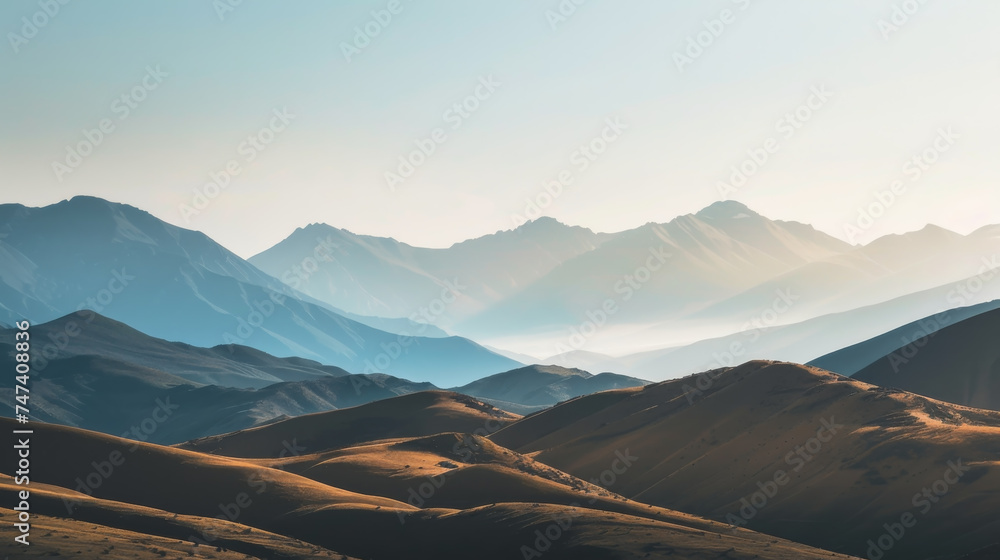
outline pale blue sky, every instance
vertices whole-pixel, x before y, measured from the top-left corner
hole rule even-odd
[[[562,170],[572,170],[574,181],[544,212],[565,222],[611,232],[697,210],[720,198],[718,184],[755,148],[774,136],[781,146],[733,197],[772,217],[809,222],[842,239],[859,206],[874,202],[873,192],[901,179],[909,189],[857,241],[935,223],[963,232],[1000,220],[1000,108],[1000,34],[996,33],[1000,4],[988,1],[928,1],[886,40],[877,26],[901,1],[587,1],[554,30],[545,17],[560,1],[401,1],[402,11],[348,64],[341,48],[389,2],[245,1],[220,19],[210,0],[69,2],[26,42],[11,38],[41,9],[35,0],[0,3],[0,96],[0,170],[2,201],[41,205],[85,193],[137,205],[172,223],[204,231],[244,257],[265,249],[301,225],[317,222],[434,247],[512,227],[514,215]],[[438,127],[448,138],[407,181],[390,191],[384,174]],[[234,158],[241,172],[203,211],[186,221],[178,208]],[[105,118],[116,127],[76,169],[58,179],[52,166]],[[726,8],[734,15],[703,53],[679,72],[672,56]],[[916,182],[903,170],[908,159],[932,145],[939,128],[950,126],[960,137]],[[629,126],[585,171],[570,160],[577,147],[600,134],[610,116]],[[775,130],[779,119],[805,102],[818,84],[834,94],[788,139]],[[295,117],[251,162],[239,148],[245,137],[272,122],[273,110],[285,108]],[[501,84],[455,131],[445,117],[447,108],[474,92],[482,76]],[[149,66],[168,74],[126,117],[114,100],[141,84]]]

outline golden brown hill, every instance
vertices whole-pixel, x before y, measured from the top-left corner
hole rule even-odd
[[[635,458],[628,469],[608,477],[612,491],[635,500],[721,520],[815,546],[863,556],[880,537],[895,557],[917,558],[966,553],[997,542],[1000,531],[1000,438],[1000,413],[956,406],[898,391],[890,391],[813,368],[785,363],[753,362],[742,366],[637,389],[613,391],[577,399],[527,418],[491,436],[491,440],[583,479],[599,478],[611,468],[619,452]],[[909,525],[899,539],[885,533],[906,521]]]
[[[169,556],[208,534],[223,535],[211,544],[257,557],[283,558],[263,549],[288,550],[288,558],[294,558],[300,540],[316,548],[316,558],[335,550],[355,557],[378,559],[407,558],[463,559],[471,556],[488,560],[544,556],[555,559],[598,558],[712,558],[789,560],[831,558],[831,553],[748,531],[731,534],[727,526],[676,514],[664,520],[611,511],[539,502],[510,502],[468,509],[418,509],[396,500],[349,491],[251,462],[125,440],[82,430],[36,423],[32,456],[33,510],[44,527],[48,517],[65,518],[106,528],[129,544],[140,559],[152,547]],[[541,488],[555,496],[551,486],[567,488],[562,482],[510,469],[505,484],[521,484],[537,478]],[[392,443],[402,448],[438,454],[448,437]],[[77,480],[98,482],[93,473],[103,477],[96,486],[75,494],[72,487]],[[259,494],[244,488],[252,475],[268,484]],[[14,491],[8,480],[0,481],[0,498],[11,501]],[[0,469],[9,471],[14,463],[10,450],[3,450]],[[176,547],[166,547],[158,538],[177,539]],[[13,421],[0,420],[0,430],[14,428]],[[95,546],[92,539],[81,537],[81,548]],[[242,504],[239,511],[221,521],[214,517],[228,517],[234,504]],[[487,455],[504,456],[504,449],[489,449]],[[66,501],[72,505],[73,514],[66,513]],[[530,492],[511,486],[511,492]],[[554,473],[539,465],[540,472]],[[244,492],[253,503],[245,503]]]
[[[350,408],[296,417],[251,429],[199,439],[179,445],[180,448],[233,457],[274,458],[306,453],[313,453],[381,439],[426,436],[446,432],[489,434],[521,417],[506,412],[467,396],[443,391],[429,391],[405,395]]]
[[[260,465],[281,469],[350,491],[395,499],[419,508],[467,509],[505,502],[519,502],[577,506],[680,524],[718,533],[724,527],[698,517],[628,500],[595,484],[589,483],[502,447],[483,437],[467,434],[447,433],[428,437],[374,442],[322,453],[278,460],[251,460]]]
[[[264,526],[275,518],[300,511],[342,504],[371,507],[411,507],[393,500],[348,492],[295,475],[225,457],[208,455],[124,439],[79,429],[47,424],[35,423],[33,427],[30,476],[32,484],[44,483],[104,499],[144,506],[187,515],[210,517],[224,515],[249,525]],[[13,447],[7,446],[1,452],[0,473],[13,475],[16,468]],[[0,429],[8,432],[18,426],[13,420],[0,418]]]

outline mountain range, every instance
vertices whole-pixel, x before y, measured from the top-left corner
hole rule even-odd
[[[354,373],[384,373],[404,375],[449,386],[522,365],[460,337],[434,338],[421,336],[419,324],[409,336],[384,331],[347,318],[332,307],[298,293],[200,233],[172,226],[136,208],[91,197],[79,197],[43,208],[29,208],[12,203],[0,207],[0,320],[9,323],[25,319],[39,324],[83,309],[98,312],[156,337],[210,348],[222,344],[246,345],[282,357],[300,357],[343,368]]]
[[[322,224],[306,226],[259,255],[243,260],[202,234],[169,225],[138,209],[89,197],[78,197],[46,208],[0,205],[0,322],[10,324],[24,317],[40,323],[84,309],[96,311],[157,337],[209,348],[222,345],[251,347],[279,357],[299,357],[357,373],[385,373],[447,388],[535,362],[662,380],[727,363],[725,354],[736,344],[742,361],[767,358],[806,362],[933,314],[1000,299],[1000,283],[992,282],[1000,257],[1000,227],[988,226],[966,236],[932,226],[908,234],[886,236],[863,246],[851,246],[804,224],[769,219],[734,201],[722,201],[694,214],[617,233],[597,233],[544,218],[443,249],[413,247],[393,239],[360,235]]]
[[[331,305],[355,312],[407,317],[434,302],[449,285],[465,286],[435,319],[438,327],[485,343],[571,368],[588,362],[576,361],[579,351],[623,357],[592,367],[659,380],[693,370],[653,372],[657,365],[631,370],[632,364],[648,361],[644,353],[673,350],[698,343],[819,320],[833,344],[802,347],[795,361],[805,361],[866,339],[837,324],[841,314],[877,307],[879,319],[868,332],[871,337],[930,314],[1000,298],[999,288],[950,294],[956,283],[973,280],[1000,266],[1000,227],[989,226],[965,236],[934,226],[906,234],[885,236],[863,246],[852,246],[802,223],[771,220],[735,201],[721,201],[695,214],[606,235],[542,218],[510,231],[503,231],[440,249],[415,248],[392,239],[358,235],[318,223],[299,230],[277,245],[249,260],[262,270]],[[318,239],[326,239],[336,249],[306,277],[281,274],[315,247]],[[903,299],[910,296],[921,301],[916,305]]]

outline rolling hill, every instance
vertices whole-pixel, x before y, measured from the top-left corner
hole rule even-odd
[[[589,495],[587,484],[482,441],[479,463],[464,465],[442,488],[454,482],[456,489],[485,480],[501,484],[480,495],[466,495],[466,508],[419,507],[379,495],[397,493],[399,485],[386,478],[381,489],[375,473],[366,482],[353,477],[337,478],[350,485],[373,483],[372,495],[341,489],[317,471],[313,480],[292,472],[293,464],[275,464],[216,456],[124,440],[71,428],[36,423],[34,437],[47,443],[32,450],[32,510],[37,528],[70,537],[64,544],[50,538],[38,553],[81,554],[87,549],[114,558],[180,557],[249,558],[343,558],[467,558],[473,549],[477,558],[493,560],[537,554],[556,559],[672,556],[737,559],[810,560],[840,556],[746,530],[732,535],[726,525],[624,500],[595,488]],[[376,445],[363,452],[392,465],[395,451],[403,450],[415,471],[441,456],[440,446],[453,434],[401,442],[393,449]],[[459,413],[434,393],[433,411],[426,413],[423,427],[433,429],[454,417],[461,424],[477,413]],[[12,500],[15,487],[9,477],[1,477],[0,495]],[[10,475],[13,449],[3,449],[0,471]],[[472,504],[504,494],[513,499],[476,506]],[[575,495],[581,500],[573,505],[544,502],[547,497],[557,502]],[[315,461],[315,455],[293,455],[289,461]],[[371,428],[368,435],[382,439],[390,433]],[[10,429],[17,424],[0,418],[0,429]],[[413,476],[412,483],[429,480],[424,476]],[[438,423],[429,420],[436,414],[445,415]],[[359,456],[350,447],[345,456]],[[535,501],[516,501],[521,496]]]
[[[957,406],[896,390],[885,389],[813,368],[775,362],[754,362],[675,381],[581,397],[526,418],[490,436],[494,442],[575,476],[588,480],[603,475],[619,452],[633,458],[633,466],[616,476],[613,491],[636,501],[663,506],[847,554],[866,556],[869,540],[877,540],[885,532],[884,525],[896,522],[907,512],[919,520],[919,530],[894,543],[893,554],[909,558],[957,555],[995,544],[1000,522],[989,513],[999,507],[1000,483],[1000,413]],[[948,476],[947,496],[931,502],[921,493]]]
[[[607,390],[641,386],[649,383],[635,378],[609,373],[594,375],[579,369],[569,369],[558,366],[533,365],[490,376],[451,390],[484,400],[510,411],[523,414],[537,411],[575,397]]]

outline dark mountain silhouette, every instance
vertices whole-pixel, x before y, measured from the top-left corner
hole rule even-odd
[[[831,353],[811,361],[810,365],[851,377],[861,370],[898,349],[936,333],[942,329],[983,313],[1000,308],[1000,299],[974,306],[957,308],[926,317],[865,341]]]
[[[1000,410],[1000,345],[997,340],[1000,333],[1000,309],[993,309],[957,322],[902,346],[867,366],[852,377],[858,380],[886,387],[893,387],[952,403],[985,409]]]

